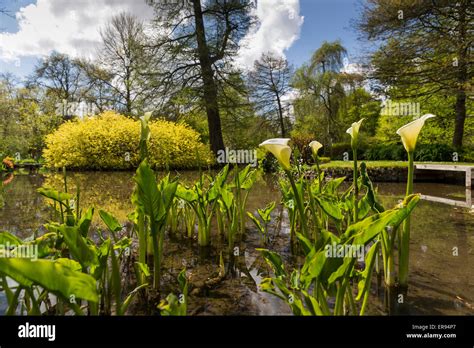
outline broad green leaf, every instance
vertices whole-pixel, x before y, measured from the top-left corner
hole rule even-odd
[[[252,213],[248,212],[247,213],[248,216],[255,225],[258,228],[259,232],[263,233],[264,231],[264,229],[260,222]]]
[[[1,232],[0,233],[0,245],[6,245],[8,242],[10,246],[20,245],[23,244],[23,241],[16,236],[8,232],[3,231]]]
[[[69,202],[69,201],[72,197],[73,196],[67,193],[60,192],[51,188],[40,188],[36,191],[42,195],[47,198],[51,199],[57,202],[64,204],[65,202]]]
[[[336,272],[332,273],[328,280],[329,285],[330,284],[334,282],[340,278],[343,278],[349,276],[355,262],[355,258],[349,257],[345,257],[344,256],[342,265],[338,268]]]
[[[177,197],[182,199],[187,202],[191,203],[197,201],[198,199],[198,195],[194,190],[190,189],[187,188],[180,184],[177,186],[176,195]]]
[[[385,210],[383,206],[377,201],[374,188],[373,187],[372,183],[367,173],[367,170],[365,162],[362,162],[360,166],[360,178],[362,185],[364,185],[367,189],[367,200],[374,212],[382,212]]]
[[[97,264],[98,262],[96,253],[92,246],[87,243],[86,239],[82,236],[78,227],[76,226],[70,227],[72,226],[61,225],[57,226],[51,224],[47,226],[49,230],[54,230],[61,233],[64,237],[64,241],[68,247],[71,254],[76,260],[80,262],[83,267],[92,266]]]
[[[158,225],[161,221],[160,220],[165,214],[161,195],[158,189],[158,185],[153,171],[149,166],[145,160],[140,165],[134,178],[137,185],[137,198],[139,202],[143,207],[145,213],[149,218],[151,222],[151,233],[154,234],[158,233]]]
[[[35,283],[49,291],[62,296],[66,301],[70,300],[71,296],[93,302],[98,302],[98,297],[95,279],[90,275],[75,271],[68,266],[58,262],[42,259],[34,261],[24,258],[0,258],[0,271],[21,284],[26,285],[24,281],[26,279],[30,285]]]
[[[361,274],[361,279],[358,284],[358,294],[355,300],[359,301],[366,292],[369,291],[370,285],[371,277],[377,254],[378,249],[380,245],[380,241],[373,244],[366,256],[365,261],[365,266],[364,270]]]
[[[122,230],[122,226],[114,216],[103,210],[99,210],[99,214],[102,220],[106,225],[111,232],[118,232]]]
[[[326,194],[330,195],[334,195],[338,192],[336,191],[346,178],[347,177],[342,177],[338,178],[332,179],[325,184],[322,191],[323,192]]]
[[[303,253],[307,256],[313,249],[313,242],[309,239],[305,237],[305,236],[298,232],[296,232],[296,236],[298,239],[303,249]]]
[[[342,220],[343,216],[341,208],[339,204],[339,201],[334,198],[334,197],[326,195],[317,195],[319,196],[315,196],[315,201],[319,204],[326,214],[327,214],[336,220]]]
[[[87,237],[89,230],[90,226],[92,222],[94,212],[94,208],[90,207],[86,212],[81,218],[79,222],[78,223],[79,228],[83,237]]]
[[[368,192],[358,203],[358,220],[362,220],[367,216],[371,209],[371,205],[368,196]]]
[[[355,224],[350,225],[344,234],[346,241],[352,240],[351,244],[358,245],[365,245],[369,242],[381,232],[383,231],[386,226],[390,226],[397,227],[401,222],[407,218],[418,203],[421,197],[418,194],[407,196],[405,199],[400,205],[393,209],[382,212],[384,213],[375,214]]]
[[[271,266],[274,271],[276,276],[278,277],[282,277],[286,276],[286,272],[284,268],[283,262],[279,254],[273,252],[266,249],[257,248],[256,250],[261,252],[265,259],[267,263]]]

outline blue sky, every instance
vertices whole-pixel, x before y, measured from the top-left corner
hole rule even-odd
[[[358,18],[357,6],[358,0],[300,0],[301,13],[304,17],[304,21],[299,40],[297,40],[287,52],[287,57],[290,62],[296,66],[299,66],[310,59],[313,52],[325,41],[332,41],[340,39],[344,47],[348,50],[349,56],[355,57],[360,53],[358,48],[357,35],[351,27],[349,22]]]
[[[74,55],[78,52],[87,52],[86,46],[82,49],[71,43],[77,39],[76,35],[82,35],[81,43],[87,44],[87,39],[92,37],[96,38],[97,27],[85,28],[85,32],[82,32],[86,23],[104,22],[112,10],[106,8],[112,2],[107,0],[83,0],[80,5],[75,0],[3,0],[3,5],[13,13],[30,5],[24,16],[34,29],[26,27],[21,33],[17,20],[0,14],[0,31],[11,33],[17,36],[0,34],[0,72],[11,72],[20,76],[25,76],[31,73],[38,58],[47,53],[52,48]],[[266,31],[262,29],[260,37],[250,38],[252,46],[247,53],[252,61],[257,52],[272,49],[278,52],[284,52],[290,63],[297,67],[309,60],[313,52],[325,41],[331,41],[339,39],[349,52],[350,62],[360,53],[357,34],[351,26],[351,21],[358,17],[358,0],[298,0],[273,0],[261,0],[259,6],[266,6],[266,12],[261,13],[262,19],[268,23]],[[128,10],[145,19],[151,15],[149,9],[136,0],[114,0],[114,9]],[[75,32],[68,15],[74,11],[81,20],[85,15],[87,22],[79,22]],[[288,19],[288,12],[298,8],[299,4],[299,17]],[[38,42],[46,42],[51,46],[39,45]],[[283,34],[278,34],[277,26],[281,28]],[[10,50],[2,52],[2,46]],[[99,11],[101,1],[105,4]],[[280,10],[280,17],[276,14]],[[300,20],[302,15],[304,22]]]

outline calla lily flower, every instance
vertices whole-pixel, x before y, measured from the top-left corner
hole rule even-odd
[[[316,157],[318,154],[318,150],[324,146],[319,142],[317,141],[312,141],[309,145],[312,150],[313,153]]]
[[[419,134],[426,120],[436,116],[432,114],[426,114],[412,122],[405,125],[398,129],[396,133],[401,136],[402,141],[405,148],[407,152],[414,152]]]
[[[358,143],[359,130],[362,122],[364,121],[364,118],[363,118],[357,122],[354,122],[350,128],[348,129],[347,129],[346,133],[350,134],[352,139],[351,140],[351,145],[353,149]]]
[[[290,170],[291,168],[290,162],[290,158],[292,150],[288,145],[290,139],[286,138],[272,138],[274,139],[269,139],[260,144],[259,147],[262,147],[273,154],[276,158],[282,167],[286,170]]]

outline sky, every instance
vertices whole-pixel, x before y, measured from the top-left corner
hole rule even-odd
[[[0,72],[10,72],[23,78],[32,72],[37,61],[54,50],[76,57],[84,57],[93,58],[100,40],[99,30],[110,17],[122,11],[127,11],[145,20],[152,18],[153,13],[144,1],[136,0],[0,0],[0,8],[8,9],[14,18],[0,14]],[[360,0],[255,0],[257,5],[254,12],[260,20],[260,26],[251,29],[236,60],[237,64],[246,69],[251,69],[253,63],[262,53],[270,51],[276,54],[285,56],[294,67],[300,66],[311,58],[312,53],[325,41],[331,41],[339,39],[349,52],[348,65],[352,65],[359,53],[360,45],[357,41],[357,35],[351,27],[351,22],[358,17],[357,5]]]

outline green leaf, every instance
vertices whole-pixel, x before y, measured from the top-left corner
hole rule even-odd
[[[164,209],[154,172],[149,166],[146,161],[143,161],[138,168],[134,179],[137,185],[137,199],[139,203],[143,208],[146,215],[150,218],[152,234],[158,233],[158,225],[160,222],[160,217],[164,217]]]
[[[303,249],[303,253],[307,256],[313,249],[313,244],[311,240],[305,237],[305,236],[298,232],[296,232],[296,235]]]
[[[338,268],[336,272],[332,273],[328,280],[329,284],[333,283],[340,278],[344,278],[349,276],[353,268],[355,262],[355,258],[349,257],[344,257],[342,265]]]
[[[368,197],[368,193],[366,193],[366,194],[358,203],[358,220],[362,220],[367,216],[370,211],[372,207],[371,206],[370,201]]]
[[[360,166],[360,178],[362,185],[364,185],[367,189],[367,200],[369,204],[374,212],[382,212],[385,210],[383,206],[377,201],[374,188],[373,187],[372,183],[369,176],[368,175],[366,166],[365,162],[362,162]]]
[[[370,283],[372,272],[377,254],[378,249],[380,245],[380,241],[377,241],[370,249],[366,256],[365,261],[365,266],[364,270],[361,274],[361,279],[358,284],[358,294],[355,300],[359,301],[362,297],[370,288]]]
[[[327,214],[336,220],[342,220],[343,218],[342,209],[341,211],[340,203],[338,200],[331,196],[325,195],[317,195],[319,196],[315,196],[315,201],[319,204],[326,214]]]
[[[401,222],[407,218],[418,203],[421,197],[418,194],[407,196],[405,199],[400,205],[393,209],[382,212],[384,213],[375,214],[363,220],[349,226],[344,234],[344,239],[349,242],[352,240],[351,244],[358,245],[365,245],[383,231],[386,226],[393,226],[395,229]]]
[[[47,198],[51,199],[62,204],[69,201],[72,197],[73,196],[67,193],[60,192],[51,188],[40,188],[36,191],[42,195]]]
[[[8,243],[12,246],[19,245],[23,244],[23,241],[16,236],[8,232],[3,231],[1,232],[0,233],[0,245],[5,245]]]
[[[286,272],[281,258],[280,255],[274,252],[270,251],[266,249],[257,248],[256,250],[261,252],[267,263],[271,266],[274,271],[275,275],[278,277],[282,277],[286,276]]]
[[[334,195],[338,192],[336,191],[346,178],[347,177],[339,177],[341,178],[336,178],[329,181],[324,185],[322,192],[329,195]]]
[[[103,210],[99,210],[99,214],[102,220],[106,225],[111,232],[118,232],[122,230],[122,226],[114,216]]]
[[[89,230],[90,226],[92,222],[94,212],[94,208],[90,207],[86,212],[81,218],[79,222],[78,223],[79,228],[83,237],[87,237]]]
[[[186,202],[190,203],[194,202],[198,200],[198,195],[194,190],[190,189],[187,188],[180,184],[179,184],[176,191],[176,197],[180,198],[186,201]]]
[[[98,296],[96,286],[96,281],[92,276],[74,270],[60,262],[42,259],[34,261],[24,258],[0,258],[0,271],[21,284],[27,286],[31,286],[31,284],[36,284],[44,288],[49,291],[61,296],[64,300],[69,301],[71,296],[93,302],[98,302]]]
[[[248,216],[258,229],[260,233],[263,233],[264,231],[264,229],[260,222],[252,213],[248,212],[247,213]]]
[[[92,246],[87,243],[86,239],[82,236],[78,227],[74,226],[58,225],[60,226],[52,225],[47,225],[49,230],[54,230],[61,233],[64,237],[64,241],[68,247],[71,254],[83,267],[91,266],[99,264],[95,250]]]

